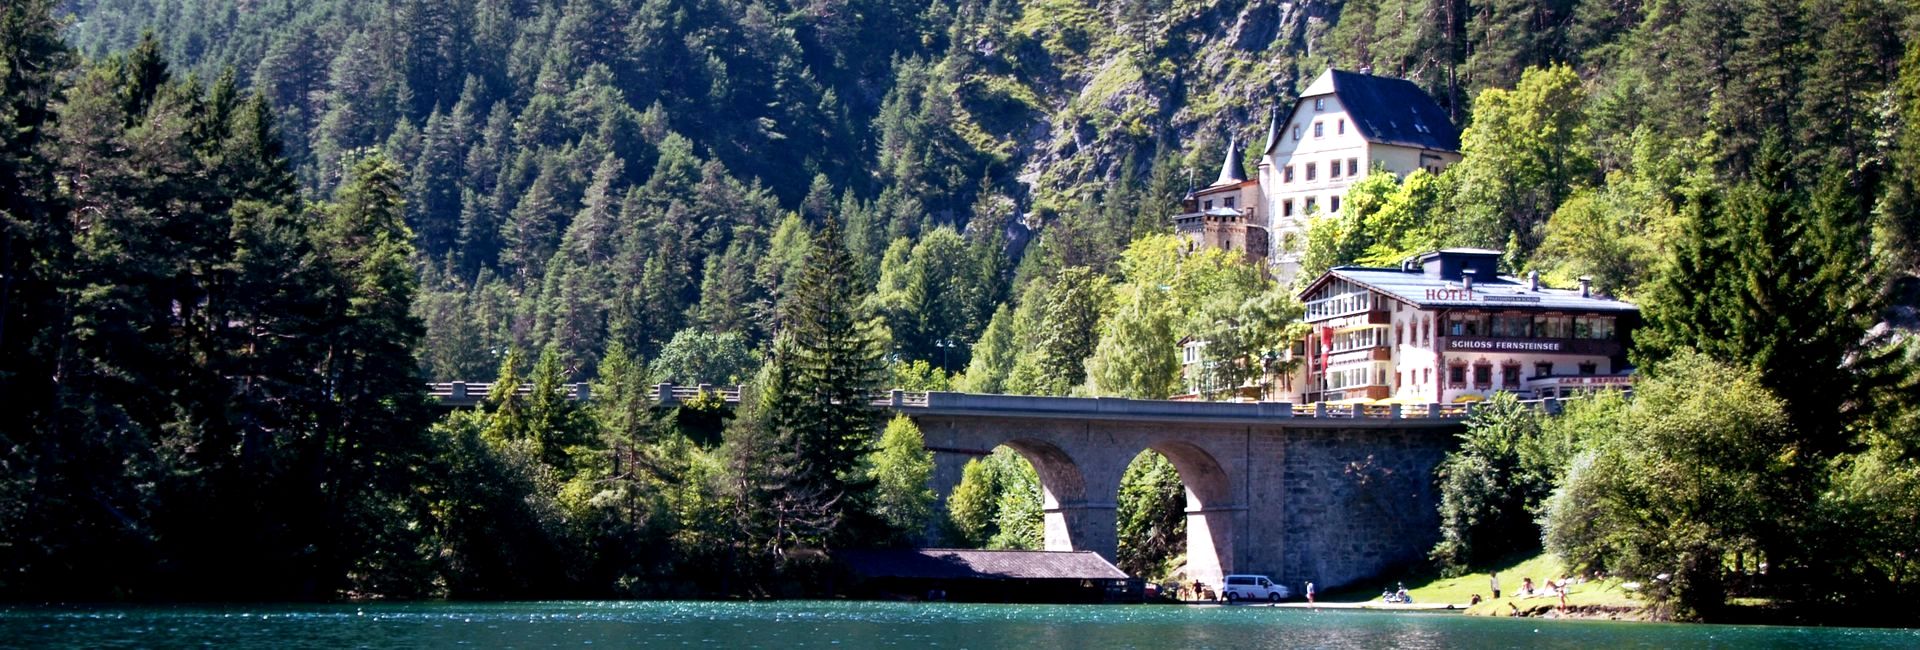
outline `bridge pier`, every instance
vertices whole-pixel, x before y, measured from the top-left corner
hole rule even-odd
[[[1050,551],[1094,551],[1110,562],[1117,562],[1117,504],[1078,502],[1045,507],[1044,512],[1044,549]]]
[[[1225,506],[1208,508],[1202,505],[1192,505],[1186,512],[1187,538],[1187,575],[1190,580],[1196,580],[1218,588],[1223,584],[1224,576],[1236,572],[1236,560],[1238,553],[1236,533],[1245,529],[1247,509],[1243,506]]]

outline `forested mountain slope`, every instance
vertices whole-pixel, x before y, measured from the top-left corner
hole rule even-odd
[[[904,358],[926,360],[981,337],[996,306],[1027,294],[1027,281],[1081,265],[1107,274],[1130,239],[1163,229],[1174,198],[1194,177],[1210,174],[1229,134],[1256,142],[1270,113],[1328,64],[1412,78],[1471,128],[1482,91],[1497,91],[1490,113],[1468,132],[1469,161],[1428,194],[1402,192],[1418,227],[1326,223],[1316,263],[1377,259],[1434,243],[1509,248],[1512,265],[1542,268],[1561,281],[1591,273],[1610,291],[1630,293],[1646,281],[1686,194],[1682,182],[1703,170],[1738,181],[1771,134],[1802,180],[1891,152],[1906,9],[1880,0],[1786,3],[1757,0],[1330,0],[1278,1],[891,0],[72,0],[69,39],[87,56],[129,47],[151,29],[168,58],[210,80],[229,70],[269,99],[299,178],[316,195],[330,191],[359,152],[378,147],[409,171],[408,215],[421,255],[427,370],[438,378],[487,376],[504,348],[556,345],[576,377],[590,376],[600,350],[615,339],[651,359],[680,331],[737,332],[750,347],[765,349],[772,305],[798,257],[803,225],[837,215]],[[1509,93],[1529,67],[1566,63],[1578,78]],[[941,226],[961,236],[915,252]],[[1039,229],[1042,255],[1026,256],[1030,229]],[[910,295],[909,269],[933,295]],[[1547,224],[1567,204],[1562,227]]]

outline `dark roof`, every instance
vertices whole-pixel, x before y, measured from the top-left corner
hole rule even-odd
[[[1448,114],[1430,95],[1409,80],[1330,69],[1322,75],[1331,77],[1332,94],[1336,94],[1362,136],[1372,142],[1455,152],[1460,150],[1459,134]],[[1295,103],[1289,115],[1297,114],[1301,102],[1325,94],[1323,85],[1317,80]]]
[[[1582,297],[1578,290],[1554,289],[1550,288],[1530,289],[1524,280],[1504,276],[1475,281],[1472,299],[1459,299],[1450,294],[1448,299],[1429,298],[1427,291],[1431,289],[1456,289],[1461,287],[1460,283],[1428,275],[1418,270],[1411,271],[1394,268],[1336,267],[1310,285],[1302,295],[1309,295],[1329,278],[1342,278],[1422,308],[1441,307],[1473,307],[1492,309],[1616,312],[1637,312],[1639,307],[1630,303],[1600,296]]]
[[[1125,579],[1129,577],[1096,553],[1089,551],[1054,552],[1050,551],[943,549],[880,549],[837,551],[833,556],[858,574],[870,578],[899,578],[965,580],[1055,579]]]
[[[1235,184],[1246,181],[1248,178],[1241,160],[1237,137],[1231,137],[1219,175],[1212,186]]]

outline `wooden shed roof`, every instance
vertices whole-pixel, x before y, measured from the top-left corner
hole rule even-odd
[[[1119,580],[1129,577],[1095,552],[1087,551],[974,550],[970,549],[883,549],[838,551],[833,555],[859,575],[870,578],[895,578],[973,580],[1075,579]]]

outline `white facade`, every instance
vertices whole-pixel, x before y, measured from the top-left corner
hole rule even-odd
[[[1333,70],[1326,71],[1308,87],[1284,122],[1276,120],[1269,132],[1270,140],[1258,168],[1258,179],[1271,236],[1269,260],[1280,282],[1293,282],[1305,250],[1306,232],[1310,217],[1339,213],[1348,187],[1377,167],[1402,177],[1422,167],[1436,173],[1461,159],[1457,151],[1424,148],[1369,139],[1339,94]],[[1421,125],[1417,127],[1422,134],[1432,129],[1453,129],[1450,124]]]
[[[1637,307],[1580,291],[1545,288],[1536,281],[1496,276],[1497,251],[1454,249],[1427,254],[1402,268],[1339,267],[1318,279],[1301,295],[1311,327],[1297,384],[1281,398],[1297,402],[1362,400],[1420,404],[1477,401],[1500,391],[1539,397],[1563,396],[1585,390],[1624,387],[1632,380],[1625,363],[1627,331],[1637,319]],[[1485,276],[1488,280],[1474,283],[1472,276]]]

